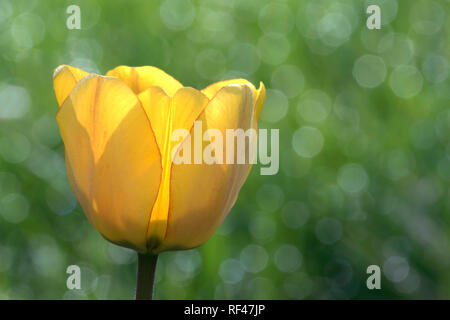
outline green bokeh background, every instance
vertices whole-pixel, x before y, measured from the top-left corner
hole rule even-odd
[[[185,85],[200,88],[220,79],[244,77],[256,84],[263,81],[268,89],[267,100],[260,127],[280,129],[280,169],[277,175],[260,176],[260,164],[255,165],[227,219],[211,239],[197,250],[162,253],[157,269],[156,299],[255,299],[377,299],[450,298],[450,75],[450,2],[446,0],[423,1],[393,0],[377,1],[347,0],[273,1],[262,0],[68,1],[0,0],[0,299],[133,299],[136,274],[136,253],[107,242],[90,226],[67,183],[62,144],[55,119],[57,107],[52,85],[52,72],[59,64],[69,64],[102,74],[118,65],[154,65],[171,74]],[[381,5],[382,30],[367,30],[365,10],[369,4]],[[66,268],[73,263],[82,268],[82,290],[66,289]],[[374,263],[382,268],[381,290],[368,290],[366,268]],[[68,30],[66,9],[72,3],[81,7],[81,30]]]

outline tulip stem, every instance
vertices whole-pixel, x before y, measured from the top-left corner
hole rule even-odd
[[[146,254],[138,253],[138,270],[137,279],[136,296],[136,300],[152,300],[153,294],[154,279],[157,261],[158,255],[150,254]]]

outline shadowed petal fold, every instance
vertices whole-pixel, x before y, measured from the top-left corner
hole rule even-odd
[[[149,66],[135,67],[123,66],[119,66],[105,73],[108,76],[113,76],[121,79],[132,89],[134,93],[138,94],[152,86],[156,86],[164,89],[170,96],[174,95],[177,90],[183,87],[181,83],[163,71],[155,67]]]

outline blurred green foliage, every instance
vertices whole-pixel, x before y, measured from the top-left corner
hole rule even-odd
[[[222,226],[206,244],[195,250],[162,253],[157,270],[156,299],[260,298],[281,299],[450,298],[450,112],[449,108],[450,92],[450,4],[448,0],[419,1],[397,0],[347,0],[271,1],[265,0],[61,1],[0,0],[0,299],[133,299],[136,274],[136,254],[106,242],[89,224],[71,192],[66,179],[63,148],[55,118],[57,107],[52,85],[52,72],[59,64],[69,64],[102,74],[118,65],[154,65],[171,74],[185,85],[200,88],[220,79],[244,77],[256,84],[263,80],[269,90],[260,126],[280,129],[280,172],[275,176],[261,176],[257,164],[244,186],[237,202]],[[66,287],[66,267],[73,263],[82,267],[82,290],[69,291]],[[373,264],[382,267],[382,290],[366,289],[366,268]],[[370,3],[381,6],[382,24],[381,30],[368,30],[366,8]],[[81,7],[81,30],[68,30],[66,7],[75,3]]]

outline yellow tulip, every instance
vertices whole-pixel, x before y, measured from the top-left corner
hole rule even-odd
[[[201,90],[186,87],[163,71],[154,67],[134,67],[120,66],[110,71],[104,76],[89,73],[71,66],[61,65],[54,72],[54,87],[59,109],[56,116],[65,148],[67,174],[72,189],[89,220],[102,236],[111,242],[134,249],[141,253],[157,253],[167,250],[192,248],[200,245],[209,239],[231,209],[250,170],[252,164],[172,164],[171,150],[177,144],[170,139],[174,130],[182,128],[192,132],[194,121],[201,120],[205,128],[214,128],[223,132],[227,129],[255,129],[264,104],[266,90],[261,82],[258,91],[248,80],[240,79],[217,82]]]

